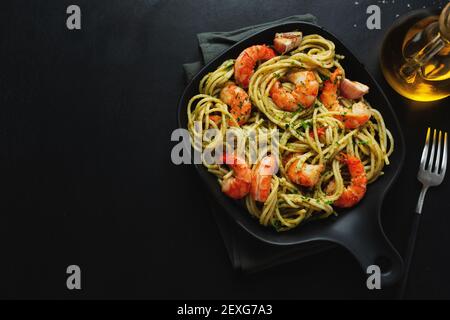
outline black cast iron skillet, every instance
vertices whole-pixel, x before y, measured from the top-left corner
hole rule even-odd
[[[215,177],[211,174],[201,165],[195,165],[198,172],[215,198],[235,221],[250,234],[264,242],[279,245],[305,244],[315,241],[325,241],[338,244],[349,250],[359,262],[365,272],[370,265],[378,265],[381,269],[381,277],[382,285],[392,285],[401,277],[403,263],[401,257],[386,237],[380,223],[380,212],[382,203],[386,193],[396,178],[402,166],[405,155],[404,139],[401,132],[398,121],[390,104],[379,86],[365,68],[356,58],[336,37],[318,26],[306,23],[284,23],[264,30],[236,44],[202,69],[190,83],[185,90],[179,103],[178,120],[180,128],[187,128],[187,105],[190,98],[197,94],[200,80],[208,73],[214,70],[225,60],[235,58],[247,47],[257,44],[272,44],[275,33],[297,30],[302,31],[304,35],[313,34],[318,34],[334,42],[336,46],[336,52],[345,56],[343,65],[349,78],[370,85],[370,92],[366,97],[369,102],[381,112],[386,122],[387,127],[391,130],[396,142],[395,151],[391,158],[391,165],[385,168],[385,175],[381,176],[379,180],[369,186],[365,198],[355,207],[349,210],[341,212],[336,219],[321,220],[307,223],[287,232],[277,232],[270,227],[263,227],[253,218],[241,204],[227,197],[222,193]]]

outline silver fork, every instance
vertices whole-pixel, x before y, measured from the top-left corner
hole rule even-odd
[[[429,158],[428,166],[426,166],[428,155],[429,154],[430,140],[431,129],[429,127],[427,134],[425,146],[423,151],[418,175],[418,179],[423,185],[416,209],[416,213],[421,214],[426,193],[430,187],[439,186],[442,182],[446,174],[447,160],[447,134],[445,131],[443,147],[441,146],[442,136],[442,131],[439,131],[439,135],[437,149],[436,146],[437,131],[434,129],[433,141]],[[436,149],[437,155],[434,154]],[[442,164],[441,161],[441,154],[442,156]]]
[[[436,130],[433,130],[433,140],[430,152],[430,147],[431,129],[429,128],[427,133],[425,145],[423,151],[418,174],[418,179],[423,185],[423,187],[419,197],[416,209],[416,214],[414,219],[406,253],[405,262],[405,272],[401,287],[399,294],[399,298],[403,298],[405,293],[411,261],[412,259],[421,215],[425,197],[429,188],[439,186],[443,181],[446,173],[448,153],[447,138],[447,132],[444,133],[440,130],[438,135]]]

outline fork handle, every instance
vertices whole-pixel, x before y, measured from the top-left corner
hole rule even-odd
[[[411,263],[414,253],[415,245],[418,232],[421,218],[421,214],[417,212],[414,216],[407,248],[405,259],[405,267],[404,276],[401,285],[400,290],[398,293],[398,299],[403,299],[406,291],[408,281],[408,277]],[[423,205],[423,200],[422,203]]]
[[[428,188],[427,186],[423,186],[422,190],[419,197],[416,209],[416,213],[418,213],[420,215],[422,212],[422,210],[426,194],[428,190]]]

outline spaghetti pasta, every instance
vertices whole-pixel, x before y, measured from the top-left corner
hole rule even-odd
[[[266,154],[276,154],[279,166],[278,171],[271,176],[270,193],[264,202],[254,200],[251,194],[246,194],[244,202],[250,214],[265,226],[271,225],[280,231],[291,229],[308,220],[326,218],[336,213],[334,204],[341,203],[340,207],[354,206],[365,194],[365,184],[375,182],[383,173],[384,166],[389,164],[389,158],[394,150],[394,140],[386,125],[380,112],[372,107],[362,96],[355,100],[347,99],[339,89],[339,79],[345,79],[345,70],[339,62],[345,58],[335,53],[335,44],[316,34],[304,36],[298,48],[290,52],[261,62],[251,75],[247,93],[253,107],[250,115],[245,124],[239,126],[235,111],[221,99],[221,92],[234,78],[239,66],[235,59],[225,61],[219,68],[208,74],[200,81],[199,93],[190,100],[188,106],[188,127],[194,148],[199,151],[213,150],[225,152],[221,142],[226,140],[227,132],[233,131],[235,135],[245,137],[250,131],[255,133],[256,142],[270,142],[254,156],[251,151],[254,146],[248,140],[244,144],[244,161],[253,172]],[[305,86],[304,80],[295,84],[288,80],[294,72],[313,72],[321,93],[316,97],[311,108],[299,103],[296,111],[285,110],[277,104],[273,94],[275,86],[288,98],[305,97],[301,85]],[[234,176],[239,179],[233,169],[225,164],[208,162],[204,159],[203,163],[208,170],[217,177],[219,183],[222,187],[225,181]],[[316,171],[318,181],[310,180],[311,185],[303,185],[293,178],[294,174],[305,175],[308,179],[309,169]],[[204,139],[204,132],[214,128],[217,132],[214,138]],[[326,99],[329,92],[333,98],[333,90],[337,91],[331,107]],[[353,199],[355,193],[358,200],[345,204],[346,199]],[[279,135],[275,145],[272,140],[275,131]],[[359,164],[364,170],[356,175]],[[365,114],[356,111],[362,108]]]

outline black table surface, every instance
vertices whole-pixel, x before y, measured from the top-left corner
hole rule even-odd
[[[345,298],[392,298],[396,288],[385,288],[376,292],[367,290],[365,277],[353,256],[341,248],[252,275],[242,275],[232,270],[223,242],[205,201],[206,191],[191,166],[174,166],[170,157],[172,131],[176,128],[176,105],[185,85],[181,64],[201,59],[195,35],[200,32],[228,30],[273,20],[294,14],[313,13],[319,20],[319,24],[336,34],[368,68],[384,88],[400,120],[407,144],[407,161],[398,181],[387,197],[383,207],[382,220],[386,232],[396,247],[403,253],[420,187],[416,175],[426,128],[431,126],[449,131],[449,99],[424,105],[405,100],[388,87],[381,74],[378,63],[378,52],[384,35],[397,16],[418,8],[443,5],[448,1],[427,0],[391,1],[344,0],[238,1],[79,0],[2,1],[0,36],[0,182],[2,188],[0,207],[0,298],[262,298],[266,299]],[[450,251],[446,248],[450,241],[450,202],[446,201],[450,188],[449,178],[442,186],[431,190],[427,197],[407,296],[411,298],[450,298]],[[70,32],[66,27],[66,8],[71,4],[79,4],[82,14],[82,30]],[[66,287],[66,268],[74,263],[82,269],[82,291],[69,291]],[[366,9],[372,3],[381,7],[382,30],[366,29]]]

